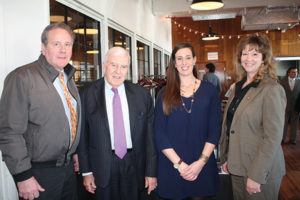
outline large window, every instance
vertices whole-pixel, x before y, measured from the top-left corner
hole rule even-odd
[[[154,75],[161,75],[161,67],[162,63],[161,62],[161,58],[162,54],[161,51],[155,48],[153,49],[154,61]]]
[[[78,87],[82,86],[85,82],[90,82],[97,79],[101,74],[101,57],[99,53],[101,48],[100,47],[100,23],[97,21],[79,12],[65,6],[59,3],[54,0],[50,0],[50,19],[51,23],[58,22],[63,22],[69,25],[72,29],[76,35],[73,47],[73,53],[71,63],[76,69],[75,77],[75,81]]]
[[[132,57],[131,53],[131,37],[110,27],[108,28],[108,32],[109,48],[111,48],[117,46],[118,46],[122,47],[128,51],[131,57]],[[128,72],[126,79],[132,81],[132,63],[131,61],[130,64]],[[132,58],[131,59],[132,62]]]
[[[149,50],[149,46],[141,42],[137,41],[137,54],[138,72],[138,79],[140,79],[144,77],[145,76],[150,75],[150,68],[149,57],[150,59]]]

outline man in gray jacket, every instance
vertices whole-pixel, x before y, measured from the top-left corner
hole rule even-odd
[[[74,39],[74,35],[70,27],[62,23],[56,23],[47,26],[42,33],[42,53],[36,61],[16,69],[9,74],[5,80],[2,96],[0,102],[0,148],[3,153],[3,158],[15,180],[19,193],[20,199],[76,199],[76,175],[73,168],[78,168],[78,163],[75,151],[79,142],[80,124],[80,101],[77,89],[72,78],[75,70],[69,63],[72,55],[72,47]]]
[[[209,64],[205,64],[207,65],[205,66],[207,70],[206,69],[207,73],[205,75],[204,73],[203,80],[206,81],[207,81],[211,83],[216,87],[219,94],[221,94],[222,90],[220,79],[215,75],[215,65],[212,63],[207,63]]]

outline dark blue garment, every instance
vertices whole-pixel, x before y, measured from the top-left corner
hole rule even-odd
[[[174,168],[172,162],[162,153],[162,149],[173,148],[183,161],[189,164],[199,159],[206,141],[207,142],[217,145],[219,140],[221,123],[221,106],[219,96],[217,90],[212,84],[203,81],[194,96],[194,101],[191,114],[188,113],[182,108],[173,109],[169,116],[163,115],[162,102],[162,97],[164,90],[164,88],[156,103],[155,112],[154,133],[156,145],[159,152],[158,163],[158,186],[156,191],[162,198],[181,199],[188,197],[202,197],[215,195],[219,187],[219,177],[215,157],[213,153],[195,181],[190,182],[183,179],[180,175],[178,171]],[[188,110],[191,104],[191,98],[182,98]]]

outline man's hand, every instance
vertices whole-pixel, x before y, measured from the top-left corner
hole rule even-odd
[[[78,155],[76,154],[73,155],[74,165],[74,171],[79,174],[80,174],[79,168]]]
[[[229,174],[228,165],[227,160],[222,166],[222,170],[227,173]]]
[[[19,190],[19,195],[20,197],[25,199],[32,200],[39,197],[39,192],[44,192],[45,190],[39,184],[34,177],[32,177],[26,180],[21,182],[17,182],[18,192]]]
[[[150,195],[151,191],[152,191],[156,188],[157,184],[157,178],[153,177],[145,177],[145,188],[148,188],[148,195]]]
[[[246,189],[247,191],[250,195],[256,193],[261,192],[260,187],[260,183],[258,183],[253,180],[249,178],[247,178]]]
[[[88,192],[93,193],[91,194],[95,194],[96,187],[93,174],[88,174],[90,175],[83,176],[83,184]]]

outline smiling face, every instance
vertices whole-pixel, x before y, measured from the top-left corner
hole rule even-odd
[[[42,44],[42,53],[45,57],[48,63],[52,65],[57,71],[62,71],[62,70],[69,62],[71,58],[72,54],[72,39],[70,35],[66,30],[59,28],[52,30],[48,32],[48,44]]]
[[[196,57],[193,57],[193,56],[192,52],[190,48],[182,48],[177,51],[175,55],[175,65],[178,71],[180,77],[181,76],[188,76],[193,75],[193,69],[196,62]]]
[[[263,57],[262,53],[258,52],[255,48],[250,48],[250,44],[246,45],[245,49],[243,49],[241,56],[241,64],[247,74],[247,76],[251,76],[253,77],[258,71],[260,67],[263,63]]]
[[[112,54],[108,55],[106,63],[103,63],[102,66],[103,70],[105,74],[105,77],[109,84],[113,86],[112,87],[116,88],[123,84],[126,78],[129,66],[130,61],[128,56],[126,55],[128,54],[110,53]]]

